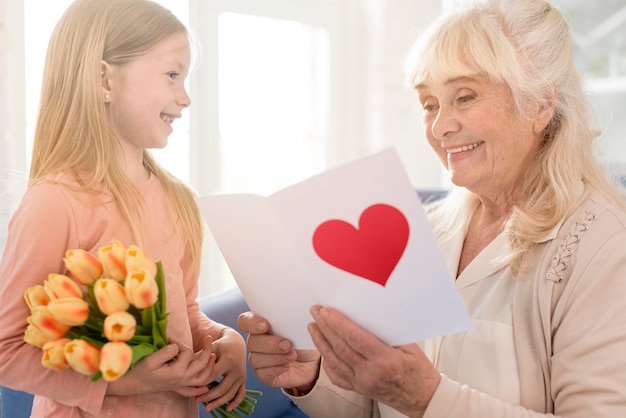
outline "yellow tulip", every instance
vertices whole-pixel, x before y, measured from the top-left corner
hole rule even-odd
[[[127,344],[123,342],[110,342],[103,345],[100,355],[100,363],[99,368],[102,373],[103,378],[107,381],[115,381],[127,372],[130,367],[132,359],[132,348]]]
[[[48,342],[55,340],[57,337],[48,336],[42,333],[40,329],[33,325],[29,324],[25,330],[23,340],[27,343],[31,345],[36,347],[41,348]]]
[[[102,264],[104,277],[116,280],[122,282],[125,278],[127,273],[126,270],[126,247],[119,241],[113,241],[112,245],[103,246],[98,249],[98,258]]]
[[[109,341],[118,342],[122,342],[130,340],[134,336],[137,323],[135,317],[129,313],[124,311],[118,311],[120,312],[115,312],[107,316],[104,321],[103,332]]]
[[[31,325],[35,327],[45,336],[52,339],[56,339],[64,336],[71,327],[61,322],[52,315],[47,306],[40,306],[35,308],[31,312],[31,316],[27,317],[27,322]]]
[[[93,291],[99,308],[106,316],[118,311],[126,311],[130,305],[125,293],[125,287],[115,279],[103,278],[97,280],[94,284]]]
[[[102,265],[97,256],[94,255],[82,249],[71,249],[66,251],[65,257],[63,260],[67,269],[77,281],[84,285],[90,284],[102,276],[103,270]]]
[[[150,257],[141,249],[135,245],[131,245],[126,252],[126,269],[127,273],[139,270],[139,269],[144,268],[148,270],[151,275],[156,275],[157,271],[157,267],[155,261]]]
[[[158,299],[158,294],[159,292],[155,277],[151,272],[144,268],[131,272],[128,275],[125,282],[125,290],[127,299],[129,300],[131,304],[139,309],[143,309],[152,306]]]
[[[74,339],[67,343],[64,347],[64,353],[66,360],[70,367],[79,373],[86,375],[92,375],[99,370],[100,356],[100,349],[96,346],[84,340]]]
[[[46,306],[50,302],[50,298],[46,292],[44,287],[40,285],[35,285],[30,287],[25,291],[24,296],[26,302],[28,306],[31,310],[38,306]]]
[[[66,297],[73,297],[82,298],[83,294],[81,289],[76,282],[67,276],[59,274],[52,273],[48,275],[48,279],[44,283],[44,288],[51,300]]]
[[[89,316],[89,303],[80,298],[68,297],[52,300],[48,305],[49,312],[58,320],[64,324],[70,326],[80,326],[86,323]]]
[[[72,340],[65,338],[61,338],[47,343],[43,345],[42,366],[59,371],[63,370],[69,366],[69,365],[65,357],[64,346]]]

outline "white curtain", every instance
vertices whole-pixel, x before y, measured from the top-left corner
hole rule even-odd
[[[0,0],[0,250],[4,248],[6,237],[8,220],[17,206],[25,188],[26,177],[26,144],[24,139],[25,133],[24,88],[23,65],[24,58],[23,19],[23,3],[11,0]]]

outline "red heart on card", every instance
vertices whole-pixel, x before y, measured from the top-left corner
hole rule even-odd
[[[361,215],[359,221],[358,229],[347,222],[342,220],[329,220],[319,225],[316,229],[313,236],[313,245],[316,253],[324,261],[338,268],[379,284],[384,287],[388,279],[401,257],[407,245],[409,234],[409,224],[402,212],[392,206],[385,204],[375,204],[365,209]]]

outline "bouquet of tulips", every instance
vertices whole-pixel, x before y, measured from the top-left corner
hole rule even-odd
[[[73,278],[52,272],[42,285],[35,285],[26,290],[24,296],[31,313],[24,336],[24,341],[43,350],[42,363],[47,368],[60,371],[69,367],[82,374],[92,376],[92,382],[102,378],[108,381],[116,380],[126,373],[130,367],[142,358],[156,351],[169,343],[166,331],[167,326],[166,297],[162,264],[151,259],[143,250],[136,246],[127,247],[118,241],[98,249],[97,256],[86,251],[78,249],[67,250],[63,260],[66,268]],[[253,412],[256,399],[248,395],[236,410],[248,415]],[[225,417],[241,417],[235,411],[229,411],[223,406],[211,413],[216,417],[218,412]],[[78,283],[87,287],[87,299]],[[248,390],[247,394],[260,396],[261,392]],[[210,388],[218,383],[212,382]]]

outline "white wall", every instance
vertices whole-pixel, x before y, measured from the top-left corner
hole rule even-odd
[[[0,0],[0,173],[0,249],[4,247],[6,236],[6,227],[10,214],[14,211],[25,187],[27,161],[25,139],[24,81],[23,63],[24,59],[23,14],[23,3],[10,0]]]

